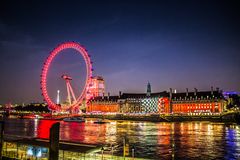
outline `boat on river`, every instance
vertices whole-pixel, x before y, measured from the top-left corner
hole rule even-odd
[[[102,124],[109,123],[107,122],[102,119],[98,119],[92,123],[98,124]]]
[[[85,119],[82,117],[66,117],[68,118],[64,118],[63,121],[66,122],[77,122],[82,123],[80,122],[85,122]]]

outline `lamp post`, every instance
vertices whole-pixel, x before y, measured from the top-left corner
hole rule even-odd
[[[132,148],[132,156],[133,160],[134,160],[134,148]]]
[[[111,150],[112,160],[113,158],[113,145],[111,143]]]
[[[104,148],[102,146],[101,150],[102,156],[102,160],[103,160],[103,156]]]

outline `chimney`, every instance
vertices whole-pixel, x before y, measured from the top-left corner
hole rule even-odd
[[[172,88],[170,88],[170,99],[172,99]]]
[[[121,98],[121,91],[119,91],[119,98]]]
[[[213,86],[211,86],[211,95],[213,95]]]
[[[194,88],[194,96],[198,95],[197,94],[197,88]]]
[[[188,88],[186,88],[186,96],[188,96]]]

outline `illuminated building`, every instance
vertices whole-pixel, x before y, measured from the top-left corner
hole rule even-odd
[[[158,109],[159,113],[165,113],[163,114],[170,113],[170,106],[169,108],[170,104],[169,97],[164,96],[164,97],[158,99]]]
[[[145,93],[138,93],[140,94],[134,93],[124,93],[121,95],[120,96],[119,102],[120,106],[120,111],[123,113],[143,113],[141,114],[148,113],[160,113],[162,109],[166,109],[164,108],[168,106],[167,102],[169,101],[165,101],[168,96],[168,94],[166,91],[157,93],[151,93],[151,86],[149,82],[148,81],[147,88],[147,92]]]
[[[119,106],[118,101],[119,97],[117,96],[110,96],[108,93],[108,96],[104,96],[103,94],[103,96],[93,97],[90,101],[86,108],[86,112],[103,112],[118,113],[119,111]]]
[[[105,90],[105,83],[103,78],[99,76],[96,76],[92,78],[92,84],[89,90],[89,91],[93,97],[104,96]]]
[[[160,113],[161,105],[163,105],[167,106],[169,104],[165,104],[165,102],[161,103],[159,103],[162,99],[168,96],[168,94],[165,90],[164,92],[155,93],[151,93],[151,95],[150,97],[148,91],[146,95],[146,93],[139,93],[141,94],[133,93],[124,93],[120,96],[119,100],[120,110],[121,113]]]
[[[90,103],[87,109],[87,112],[98,112],[96,111],[102,112],[133,113],[148,114],[146,113],[157,114],[177,114],[200,115],[208,115],[216,113],[220,113],[223,112],[226,106],[226,101],[221,91],[218,88],[214,91],[212,87],[210,91],[197,91],[197,89],[194,89],[194,92],[190,92],[186,88],[186,92],[178,93],[172,92],[172,89],[170,89],[170,92],[162,91],[164,92],[152,93],[149,89],[150,83],[147,86],[147,93],[123,93],[119,92],[119,96],[106,96],[96,97],[90,100]]]
[[[235,91],[225,91],[223,94],[225,99],[227,100],[227,108],[229,109],[236,108],[234,109],[238,108],[239,110],[240,104],[240,93]]]
[[[147,92],[145,93],[125,93],[121,94],[121,92],[119,92],[119,96],[104,96],[96,97],[90,100],[90,102],[87,108],[87,112],[105,112],[136,113],[160,113],[160,110],[163,109],[167,111],[168,102],[166,97],[168,97],[168,93],[166,91],[157,93],[151,93],[151,86],[149,82],[147,85]]]
[[[168,106],[167,101],[164,101],[168,95],[168,93],[166,91],[157,93],[151,93],[151,86],[149,82],[148,81],[147,88],[147,92],[145,93],[127,93],[119,94],[119,98],[120,112],[123,113],[160,113],[163,106]]]
[[[161,113],[162,111],[166,112],[170,111],[168,109],[169,107],[167,95],[169,94],[165,91],[163,92],[155,93],[151,93],[151,94],[150,98],[146,93],[138,93],[140,94],[134,93],[125,93],[121,94],[121,91],[119,95],[120,96],[106,96],[96,97],[90,100],[90,102],[87,108],[87,112],[107,112],[128,113]]]
[[[199,115],[206,115],[214,113],[222,113],[226,105],[226,102],[221,91],[217,88],[218,89],[214,92],[212,87],[210,91],[204,91],[198,92],[198,91],[195,87],[194,92],[188,92],[187,88],[185,93],[171,93],[171,88],[170,91],[170,109],[169,107],[170,113],[182,114]]]

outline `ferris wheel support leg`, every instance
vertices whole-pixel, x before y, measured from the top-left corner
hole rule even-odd
[[[69,87],[70,93],[71,93],[74,100],[74,104],[76,102],[76,98],[70,83],[69,82]]]
[[[67,80],[66,84],[67,88],[68,99],[70,106],[71,104],[71,99],[69,86],[69,82]]]

